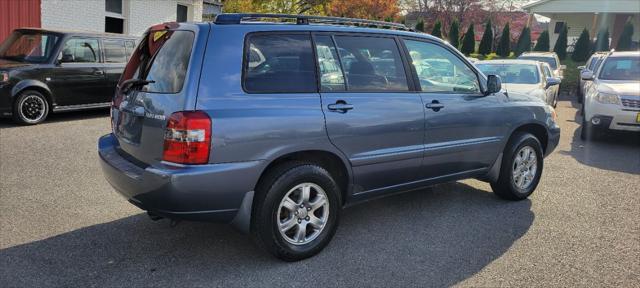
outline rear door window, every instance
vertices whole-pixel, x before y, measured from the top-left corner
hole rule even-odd
[[[103,41],[105,58],[105,62],[110,63],[125,63],[127,60],[125,45],[124,41],[122,40],[105,39]]]
[[[331,37],[329,36],[317,36],[315,39],[316,51],[320,76],[321,91],[327,92],[336,91],[345,91],[345,82],[342,68],[339,59],[338,53]]]
[[[397,44],[393,38],[350,36],[336,36],[335,41],[338,48],[339,55],[346,79],[347,89],[349,91],[408,91],[409,89],[406,75]]]
[[[143,90],[147,92],[158,93],[179,93],[182,89],[186,76],[195,35],[192,31],[172,30],[162,30],[158,31],[151,31],[142,41],[132,56],[132,60],[128,62],[121,80],[136,79],[154,81],[144,86]]]
[[[317,92],[317,86],[315,72],[315,65],[313,57],[313,51],[309,34],[257,34],[249,36],[245,50],[243,85],[246,92],[251,93],[308,93]]]
[[[68,40],[65,44],[62,50],[61,54],[61,61],[67,63],[90,63],[99,62],[100,52],[99,48],[98,39],[88,38],[75,38],[75,37]]]

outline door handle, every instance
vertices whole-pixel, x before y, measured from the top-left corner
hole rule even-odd
[[[426,104],[425,108],[431,109],[436,112],[437,112],[441,109],[444,108],[444,104],[440,103],[438,100],[434,100],[430,103]]]
[[[342,100],[338,100],[335,104],[330,104],[328,105],[328,109],[331,111],[343,113],[345,113],[350,110],[354,109],[354,106],[351,104],[349,104]]]
[[[105,73],[102,71],[96,71],[95,70],[94,75],[102,75]]]

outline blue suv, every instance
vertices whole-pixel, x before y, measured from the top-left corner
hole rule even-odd
[[[435,37],[409,31],[404,25],[355,19],[271,14],[222,14],[212,23],[165,23],[149,28],[122,74],[111,108],[112,133],[99,138],[98,149],[104,174],[109,183],[133,204],[148,212],[152,219],[211,221],[230,223],[250,234],[257,244],[281,259],[293,261],[312,256],[325,247],[336,231],[342,208],[377,197],[460,179],[475,178],[489,182],[498,197],[522,201],[534,191],[541,177],[544,157],[553,151],[559,140],[560,132],[553,109],[535,97],[502,92],[499,76],[484,75],[453,47]]]

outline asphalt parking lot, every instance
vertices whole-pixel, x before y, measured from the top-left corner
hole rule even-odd
[[[378,286],[395,287],[418,286],[588,286],[640,286],[640,137],[628,134],[610,135],[603,141],[587,143],[579,139],[577,104],[564,99],[559,103],[558,111],[562,134],[560,145],[546,160],[541,183],[531,199],[519,202],[506,202],[493,195],[488,184],[473,180],[447,184],[373,201],[345,210],[336,236],[327,248],[316,257],[296,263],[281,262],[255,247],[248,237],[225,225],[184,222],[173,228],[165,221],[153,222],[143,213],[116,194],[101,176],[96,151],[96,139],[110,130],[107,110],[55,115],[42,125],[27,127],[14,126],[8,119],[0,119],[0,287],[174,286]]]

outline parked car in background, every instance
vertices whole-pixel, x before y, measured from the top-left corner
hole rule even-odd
[[[563,77],[564,71],[567,67],[565,65],[561,65],[560,60],[555,52],[526,52],[522,54],[516,59],[533,60],[542,62],[546,62],[551,68],[555,77],[562,79]]]
[[[593,82],[587,88],[583,105],[583,118],[581,130],[581,138],[585,140],[599,136],[600,132],[611,130],[616,130],[640,132],[640,51],[633,52],[614,52],[607,55],[600,66],[596,71],[586,71],[582,73],[582,80]]]
[[[49,113],[103,107],[108,107],[115,92],[115,88],[126,63],[135,47],[135,38],[117,34],[100,34],[39,29],[16,29],[0,46],[0,117],[12,117],[17,122],[23,124],[36,124],[44,121]]]
[[[257,244],[281,259],[295,261],[314,255],[323,249],[335,234],[342,208],[374,198],[458,179],[477,178],[487,181],[498,196],[511,200],[523,200],[533,193],[541,177],[544,157],[553,151],[558,144],[560,133],[553,108],[530,96],[520,95],[506,96],[501,89],[500,77],[493,75],[485,76],[451,45],[427,34],[410,32],[404,25],[366,20],[292,15],[238,14],[220,14],[213,23],[166,23],[149,28],[125,69],[111,108],[112,132],[99,139],[98,150],[104,175],[109,183],[132,203],[156,218],[228,222],[251,234]],[[353,24],[394,28],[380,29],[348,26]],[[279,18],[276,23],[256,23],[261,20]],[[428,71],[420,67],[449,67]]]
[[[595,71],[598,67],[602,60],[609,52],[595,52],[587,61],[584,66],[578,66],[580,73],[578,76],[579,78],[579,83],[577,91],[578,103],[582,103],[584,96],[585,89],[586,83],[592,83],[591,81],[587,81],[583,80],[581,76],[583,72],[590,71]]]
[[[474,63],[485,75],[498,75],[502,78],[503,87],[510,93],[515,92],[535,96],[555,108],[558,100],[559,86],[561,80],[553,75],[548,63],[530,60],[487,60]]]

